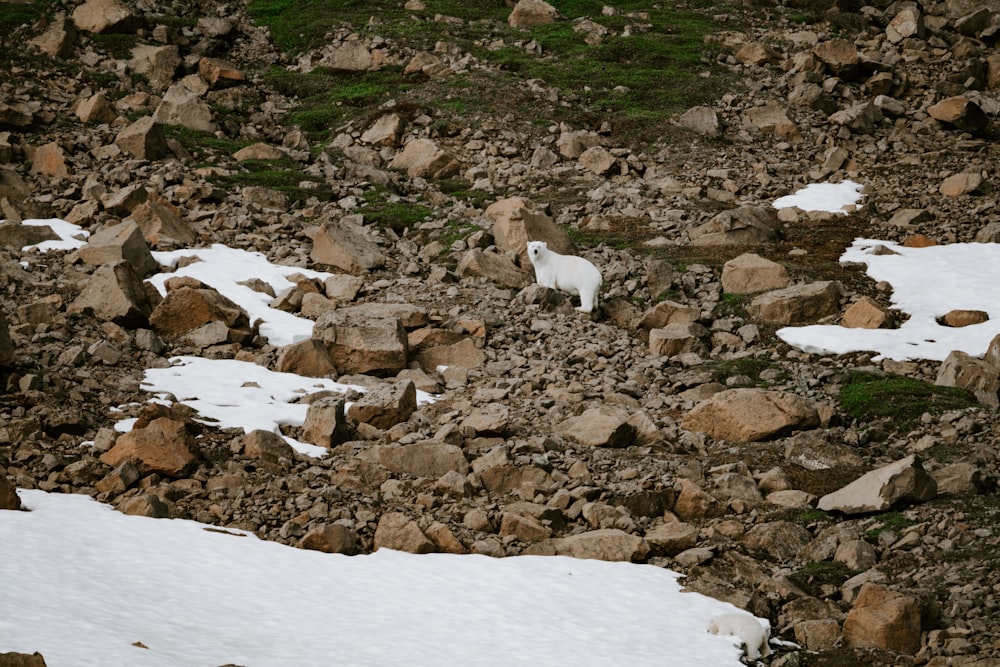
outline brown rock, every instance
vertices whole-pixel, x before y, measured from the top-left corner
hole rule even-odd
[[[144,75],[155,90],[164,90],[170,85],[174,78],[175,73],[182,61],[178,47],[174,45],[151,45],[141,44],[132,48],[132,57],[128,64],[132,71],[138,74]]]
[[[386,261],[385,256],[366,230],[351,217],[328,222],[319,228],[313,238],[313,247],[309,258],[318,264],[333,267],[352,274],[361,275],[384,265]]]
[[[21,510],[21,502],[13,482],[9,480],[4,470],[0,467],[0,510]]]
[[[77,29],[95,34],[116,33],[131,33],[140,25],[138,19],[126,5],[118,0],[88,0],[84,3],[76,7],[72,14],[72,19]]]
[[[842,291],[839,283],[835,281],[821,281],[803,285],[798,285],[779,290],[768,292],[755,297],[747,308],[748,315],[755,320],[766,324],[785,325],[813,323],[823,318],[837,314],[840,310],[839,304]]]
[[[858,328],[875,329],[891,325],[892,319],[887,311],[882,308],[878,303],[869,297],[862,296],[844,311],[841,321],[841,325],[848,328]]]
[[[92,266],[98,266],[125,261],[134,269],[138,277],[145,277],[159,269],[159,265],[152,256],[143,234],[135,222],[127,220],[116,225],[104,228],[89,237],[87,243],[70,256]]]
[[[836,619],[818,619],[814,620],[805,620],[795,624],[794,629],[795,641],[804,649],[810,651],[822,651],[835,648],[840,638],[840,626]]]
[[[787,141],[796,143],[802,141],[802,137],[797,126],[780,104],[772,102],[761,106],[752,107],[744,112],[744,124],[762,133],[774,135],[779,138]]]
[[[966,310],[956,309],[948,312],[941,318],[944,325],[951,327],[963,327],[978,324],[989,321],[989,315],[986,311],[978,310]]]
[[[343,398],[325,397],[312,402],[309,406],[303,428],[303,440],[317,446],[330,448],[347,441],[353,436],[353,430],[346,420],[344,402]]]
[[[167,146],[165,133],[161,124],[151,116],[144,116],[120,131],[115,140],[115,144],[122,150],[137,158],[147,160],[158,160],[166,156],[169,151]]]
[[[724,292],[738,294],[745,294],[785,288],[789,285],[790,281],[787,271],[782,265],[752,253],[745,253],[726,262],[723,266],[721,280]]]
[[[543,0],[519,0],[508,18],[508,23],[513,27],[522,28],[553,23],[563,18],[556,8]]]
[[[626,447],[635,443],[636,429],[628,420],[628,414],[623,410],[607,404],[585,410],[582,414],[566,420],[556,428],[557,432],[587,447]]]
[[[856,46],[851,42],[845,39],[836,38],[821,42],[813,48],[813,53],[826,67],[833,75],[845,80],[852,78],[858,71],[860,60],[860,55]]]
[[[447,178],[456,174],[461,170],[461,165],[432,140],[427,138],[417,138],[408,142],[389,164],[390,168],[404,171],[411,177],[438,179]]]
[[[399,317],[379,317],[364,311],[354,311],[349,308],[326,311],[317,320],[314,326],[312,337],[325,345],[332,361],[337,368],[346,373],[369,373],[392,375],[407,367],[408,351],[406,332]]]
[[[197,94],[189,89],[182,83],[175,83],[169,87],[153,114],[153,120],[160,123],[184,127],[191,130],[209,132],[216,132],[219,126],[214,122],[211,108]]]
[[[103,91],[97,93],[82,101],[77,105],[75,113],[82,122],[89,123],[110,123],[117,118],[117,114]]]
[[[970,194],[977,194],[982,192],[983,180],[981,174],[977,172],[967,172],[952,175],[942,181],[939,187],[939,191],[943,196],[954,197]]]
[[[608,529],[599,529],[553,540],[551,545],[554,549],[555,555],[563,555],[579,558],[621,562],[642,562],[649,553],[649,544],[642,538],[618,529]],[[524,553],[530,554],[530,549]]]
[[[664,300],[647,309],[638,323],[638,327],[646,329],[652,329],[665,327],[671,324],[682,324],[698,322],[702,314],[698,307],[681,304],[670,300]]]
[[[405,421],[409,419],[417,407],[416,390],[413,381],[405,380],[390,384],[381,384],[369,389],[362,397],[350,405],[347,411],[347,416],[356,421],[366,423],[383,430]]]
[[[603,175],[608,173],[616,165],[616,159],[608,150],[601,146],[594,146],[583,152],[578,159],[580,164],[587,170],[597,175]]]
[[[551,537],[552,530],[533,517],[505,511],[502,516],[501,524],[498,534],[501,538],[512,537],[522,542],[529,543],[541,542]]]
[[[955,96],[941,101],[927,109],[928,114],[934,119],[966,132],[975,133],[985,129],[989,123],[989,119],[979,105],[963,96]]]
[[[724,508],[718,500],[698,487],[695,483],[682,477],[677,483],[677,497],[674,505],[673,512],[684,521],[705,519],[705,518],[721,516],[724,512]]]
[[[127,328],[142,328],[147,326],[152,309],[149,298],[140,278],[128,262],[124,261],[114,264],[106,264],[98,268],[89,279],[78,297],[68,307],[69,313],[92,312],[96,318],[106,321],[110,321]]]
[[[402,116],[397,113],[391,113],[380,117],[361,135],[360,140],[365,143],[380,146],[387,146],[394,147],[398,146],[405,126],[405,122]]]
[[[295,450],[279,435],[270,431],[258,429],[245,434],[242,438],[243,452],[249,458],[270,463],[276,463],[283,459],[295,461]]]
[[[336,553],[350,555],[357,553],[358,535],[353,529],[338,523],[328,524],[324,523],[312,528],[302,539],[301,544],[302,548],[320,551],[326,553]]]
[[[987,359],[980,359],[960,350],[955,350],[948,355],[939,368],[935,383],[939,386],[961,387],[973,392],[978,400],[984,404],[996,407],[1000,404],[1000,398],[997,394],[1000,390],[1000,369]]]
[[[245,73],[227,60],[216,58],[205,57],[200,59],[198,63],[198,72],[209,84],[213,89],[224,88],[244,83],[246,79]]]
[[[773,212],[757,206],[744,206],[719,213],[708,222],[690,231],[691,245],[696,246],[753,245],[778,240],[777,221]]]
[[[380,446],[372,448],[369,453],[377,462],[393,473],[411,475],[419,477],[438,478],[452,471],[465,475],[469,469],[469,464],[461,447],[431,440],[400,446]]]
[[[160,303],[152,310],[149,321],[153,328],[162,335],[171,336],[180,336],[212,322],[220,322],[228,328],[230,342],[242,342],[247,339],[250,333],[249,317],[242,308],[215,290],[207,287],[201,288],[184,286],[177,289],[170,290]]]
[[[5,366],[14,360],[15,348],[13,341],[10,336],[7,319],[5,313],[0,308],[0,366]]]
[[[879,584],[865,583],[861,588],[844,622],[842,634],[844,643],[848,646],[862,648],[873,648],[911,655],[920,650],[921,622],[921,605],[918,599],[892,590]]]
[[[785,435],[792,431],[813,428],[819,424],[818,412],[814,404],[794,394],[751,388],[740,388],[722,391],[701,403],[684,416],[682,424],[685,429],[707,433],[714,438],[743,442],[764,440]]]
[[[695,322],[687,323],[672,323],[662,327],[649,330],[649,348],[651,354],[670,357],[687,353],[703,353],[708,349],[704,341],[710,332],[703,326]]]
[[[171,477],[179,477],[189,472],[198,462],[192,450],[195,441],[188,432],[184,422],[164,417],[153,419],[145,428],[135,428],[131,431],[120,436],[113,447],[99,458],[101,462],[111,466],[116,467],[129,460],[134,462],[146,473],[156,473]]]
[[[696,526],[681,521],[671,521],[659,525],[646,532],[645,537],[650,546],[652,554],[657,555],[673,556],[696,545],[699,531]]]
[[[410,519],[406,515],[396,512],[385,513],[380,519],[374,537],[374,550],[384,548],[418,554],[431,553],[436,549],[434,544],[420,529],[416,522]]]
[[[66,157],[61,146],[55,142],[50,142],[35,149],[33,157],[31,170],[33,172],[59,179],[65,178],[69,176],[69,171],[66,162]]]
[[[498,248],[502,251],[512,251],[518,254],[520,266],[527,268],[531,264],[526,255],[526,246],[529,241],[542,241],[547,243],[549,249],[560,254],[573,254],[573,245],[567,233],[548,214],[532,201],[523,197],[511,197],[496,201],[484,210],[485,217],[492,222],[494,239]]]
[[[337,369],[330,357],[326,347],[319,341],[312,338],[290,344],[279,348],[274,370],[281,372],[292,373],[309,377],[330,377],[338,374]]]
[[[889,23],[885,30],[886,36],[891,43],[897,44],[910,37],[924,38],[925,28],[923,14],[917,6],[904,6]]]
[[[460,430],[473,433],[477,436],[502,436],[507,434],[510,420],[510,412],[509,407],[501,403],[491,403],[485,406],[476,409],[463,419],[460,425]]]
[[[695,106],[685,112],[678,117],[678,121],[681,126],[702,134],[712,137],[720,137],[723,132],[722,123],[717,110],[711,107],[699,106]]]
[[[0,653],[0,667],[47,667],[43,656],[39,653],[28,654],[13,652]]]
[[[484,252],[476,247],[466,252],[459,264],[456,271],[461,277],[485,277],[504,287],[521,288],[528,286],[534,281],[527,272],[520,269],[510,260],[506,256],[491,252]]]
[[[53,58],[66,59],[71,56],[78,41],[78,36],[75,25],[62,14],[58,14],[55,19],[51,22],[45,32],[28,42]]]
[[[753,526],[743,538],[743,542],[747,547],[765,552],[780,562],[795,558],[799,551],[812,540],[812,536],[808,529],[798,524],[786,521],[771,521]]]
[[[185,246],[193,244],[199,239],[191,226],[182,218],[178,209],[171,203],[156,195],[150,195],[146,200],[132,208],[129,217],[138,224],[148,242],[155,247],[161,247],[174,245]]]

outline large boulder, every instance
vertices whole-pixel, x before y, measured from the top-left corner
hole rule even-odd
[[[768,324],[787,325],[813,323],[821,319],[838,314],[840,310],[840,299],[842,292],[840,284],[835,281],[819,281],[803,285],[798,285],[765,293],[755,297],[747,308],[747,313],[756,321]]]
[[[886,511],[900,503],[928,501],[937,494],[937,486],[935,480],[923,467],[916,455],[911,455],[866,474],[838,490],[823,496],[818,503],[818,508],[825,511],[852,515]]]
[[[213,121],[212,109],[194,92],[189,89],[182,83],[175,83],[169,87],[155,111],[152,117],[155,121],[166,124],[184,127],[191,130],[215,133],[218,129],[218,125]]]
[[[573,245],[567,233],[543,210],[532,201],[524,197],[516,196],[496,201],[485,209],[484,216],[493,223],[493,233],[496,245],[502,251],[512,251],[518,254],[521,267],[527,267],[531,264],[526,255],[526,246],[529,241],[544,241],[549,249],[560,254],[573,254]]]
[[[325,345],[334,365],[344,373],[370,373],[382,375],[394,375],[408,366],[408,344],[406,332],[401,320],[394,316],[383,316],[362,310],[356,311],[352,307],[326,311],[317,319],[311,336]]]
[[[149,275],[160,267],[152,256],[141,230],[134,221],[127,220],[118,224],[107,227],[90,236],[86,245],[77,250],[71,257],[80,259],[87,264],[95,266],[126,261],[135,271],[138,276],[144,277]]]
[[[112,322],[128,328],[138,328],[147,326],[153,309],[147,292],[139,276],[126,260],[113,264],[106,264],[99,267],[87,281],[79,296],[67,307],[70,313],[91,313],[99,319]]]
[[[145,428],[135,428],[131,431],[120,436],[113,447],[100,457],[101,462],[113,467],[117,467],[128,460],[136,463],[144,474],[155,473],[171,477],[180,477],[191,471],[197,463],[197,459],[193,451],[195,439],[189,434],[185,422],[165,417],[154,418]]]
[[[320,227],[313,236],[313,247],[310,253],[310,259],[317,264],[333,267],[351,274],[360,275],[385,265],[386,257],[366,229],[359,224],[360,220],[354,217],[347,217],[342,219],[328,222]]]
[[[909,655],[917,653],[921,646],[921,620],[922,606],[917,598],[892,590],[885,586],[870,582],[862,585],[859,593],[845,619],[842,631],[843,642],[848,646],[869,649],[879,649]]]
[[[524,28],[553,23],[563,17],[555,7],[543,0],[519,0],[508,18],[508,23],[513,27]]]
[[[227,331],[225,335],[228,342],[243,342],[250,336],[250,324],[248,315],[241,307],[212,288],[183,286],[176,289],[171,289],[153,311],[149,319],[150,323],[158,333],[173,337],[181,336],[210,323],[219,322],[223,324]]]
[[[438,146],[433,140],[426,138],[418,138],[409,141],[390,163],[389,168],[405,171],[410,177],[416,177],[438,179],[447,178],[456,174],[461,170],[461,165],[450,155]]]
[[[96,34],[115,33],[131,33],[138,27],[140,22],[138,17],[120,0],[88,0],[75,8],[71,17],[77,29],[82,31]]]
[[[415,383],[409,380],[405,380],[400,382],[381,384],[369,389],[361,398],[351,404],[347,412],[347,416],[356,421],[368,424],[380,429],[387,429],[410,418],[417,406]]]
[[[775,215],[772,211],[758,206],[743,206],[738,208],[724,211],[716,215],[709,221],[690,231],[691,245],[696,246],[752,245],[776,241],[780,236]]]
[[[706,433],[715,438],[742,442],[766,440],[788,434],[793,431],[817,427],[819,423],[819,416],[815,404],[794,394],[753,388],[737,388],[720,392],[698,405],[684,416],[682,424],[685,429]]]
[[[786,268],[780,264],[753,253],[745,253],[728,261],[723,266],[721,280],[724,292],[736,294],[747,294],[785,288],[789,285],[790,280]]]

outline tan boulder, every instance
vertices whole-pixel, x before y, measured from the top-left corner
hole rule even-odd
[[[823,318],[838,314],[840,310],[840,299],[842,292],[840,284],[835,281],[820,281],[803,285],[798,285],[765,293],[755,297],[747,308],[748,315],[758,322],[777,325],[787,325],[813,323]]]
[[[454,343],[421,348],[415,352],[414,359],[425,372],[434,373],[441,367],[477,368],[483,365],[487,359],[485,352],[477,346],[474,339],[466,337]]]
[[[288,157],[288,153],[282,149],[262,142],[258,142],[245,147],[233,153],[233,157],[238,161],[242,162],[250,160],[279,160]]]
[[[391,375],[407,367],[408,351],[406,332],[399,317],[381,317],[344,308],[327,311],[318,318],[314,326],[312,337],[325,345],[332,361],[337,368],[346,373],[375,373]]]
[[[391,113],[380,117],[361,135],[360,140],[364,143],[379,146],[387,146],[394,147],[398,146],[405,126],[405,122],[402,116],[397,113]]]
[[[100,457],[101,462],[116,468],[126,461],[134,461],[145,474],[156,473],[170,477],[177,477],[185,475],[193,469],[197,462],[193,451],[194,439],[188,432],[185,422],[159,416],[143,428],[135,428],[131,431],[119,436],[114,446]]]
[[[216,89],[230,87],[244,83],[246,79],[245,73],[227,60],[219,58],[203,57],[198,61],[198,72],[212,88]]]
[[[313,247],[310,253],[310,259],[317,264],[333,267],[351,274],[360,275],[385,265],[386,258],[367,230],[352,217],[330,221],[321,226],[313,236]]]
[[[433,440],[428,440],[404,445],[376,446],[364,453],[363,457],[378,463],[392,473],[410,475],[418,477],[439,478],[451,471],[464,475],[469,472],[469,464],[462,449],[457,446]]]
[[[276,463],[283,459],[290,461],[295,461],[295,451],[283,437],[271,431],[258,429],[245,434],[242,438],[243,453],[249,458],[270,463]]]
[[[137,74],[144,75],[155,90],[165,90],[172,82],[176,72],[182,61],[178,47],[174,45],[151,45],[141,44],[132,48],[132,57],[128,64],[130,69]]]
[[[35,173],[39,173],[45,176],[61,179],[65,178],[69,176],[69,171],[66,160],[66,156],[61,146],[56,142],[50,142],[35,149],[32,159],[31,171]]]
[[[19,251],[22,247],[40,244],[46,241],[58,240],[59,236],[55,233],[50,225],[23,225],[18,222],[6,221],[0,221],[0,247],[4,247]]]
[[[682,477],[675,486],[677,494],[673,508],[673,512],[684,521],[697,520],[713,517],[721,516],[725,510],[724,506],[715,498],[703,490],[690,480]]]
[[[785,288],[789,285],[790,281],[787,271],[784,266],[753,253],[745,253],[724,263],[721,277],[722,287],[725,292],[736,294],[748,294],[765,291]]]
[[[950,327],[962,327],[979,324],[989,321],[990,317],[988,312],[980,310],[955,309],[948,312],[941,317],[941,323]]]
[[[168,336],[180,336],[212,322],[221,322],[230,332],[228,337],[231,342],[241,342],[249,336],[250,324],[248,315],[242,308],[212,288],[183,286],[176,289],[171,289],[163,299],[153,310],[148,321],[158,333]]]
[[[845,310],[841,319],[841,326],[849,328],[856,328],[875,329],[892,325],[891,315],[873,299],[866,296],[862,296]]]
[[[13,102],[0,101],[0,127],[7,128],[26,128],[31,125],[35,118],[30,106],[25,102],[11,101]]]
[[[511,27],[522,28],[553,23],[563,18],[559,11],[553,6],[543,0],[519,0],[508,18],[508,22]]]
[[[122,261],[115,264],[106,264],[101,266],[90,276],[80,294],[68,307],[68,311],[77,313],[90,312],[99,319],[113,322],[127,328],[139,328],[147,326],[153,309],[141,279],[128,262]]]
[[[158,269],[159,265],[152,256],[142,232],[134,221],[127,220],[118,224],[106,227],[91,235],[86,244],[69,256],[71,260],[78,259],[92,266],[97,266],[125,261],[133,268],[139,277],[148,276]]]
[[[352,419],[384,430],[409,419],[417,407],[416,390],[414,383],[408,380],[398,382],[381,384],[371,388],[356,401],[351,404],[347,411],[347,416]]]
[[[780,54],[769,44],[758,42],[747,42],[740,47],[734,55],[737,61],[742,64],[747,65],[761,66],[771,63],[777,63],[780,59]]]
[[[801,621],[795,624],[793,629],[795,640],[803,649],[810,651],[822,651],[835,648],[841,637],[840,625],[836,619],[811,619]]]
[[[989,124],[989,118],[978,104],[963,96],[955,96],[943,100],[929,107],[926,112],[936,120],[966,132],[975,133],[985,129]]]
[[[585,532],[567,537],[559,538],[537,544],[534,551],[530,548],[524,553],[549,553],[577,558],[619,562],[643,562],[650,551],[649,544],[641,537],[613,528],[605,528]]]
[[[670,521],[652,528],[645,533],[645,539],[650,546],[652,554],[657,555],[673,556],[687,549],[694,547],[697,543],[699,531],[696,526],[682,521]]]
[[[574,249],[568,234],[542,209],[530,199],[516,196],[498,200],[484,210],[485,217],[492,223],[494,239],[498,248],[503,251],[512,251],[518,254],[521,267],[530,267],[530,262],[525,254],[528,241],[545,241],[549,249],[560,254],[572,254]]]
[[[696,322],[679,322],[667,324],[666,326],[649,330],[649,343],[650,354],[671,357],[682,354],[691,353],[703,354],[708,349],[705,341],[709,334],[706,328]]]
[[[743,115],[743,124],[762,133],[770,134],[787,141],[796,143],[802,141],[802,137],[796,124],[789,117],[785,109],[778,103],[772,102],[761,106],[754,106],[745,111]]]
[[[699,133],[712,137],[719,137],[723,134],[722,123],[718,111],[712,107],[700,106],[696,106],[689,109],[678,117],[678,121],[681,126]]]
[[[147,160],[158,160],[169,154],[165,134],[162,126],[153,116],[144,116],[121,130],[116,137],[115,144],[122,150],[137,158]]]
[[[527,272],[520,269],[507,257],[494,252],[486,252],[478,248],[473,248],[466,252],[463,256],[456,270],[458,275],[464,277],[485,277],[504,287],[521,288],[528,286],[533,282],[533,277]]]
[[[925,470],[914,454],[869,472],[838,490],[821,497],[817,506],[820,510],[851,515],[887,511],[898,503],[923,502],[932,499],[938,493],[935,479]]]
[[[629,420],[629,414],[622,409],[609,405],[602,405],[589,408],[579,415],[570,418],[556,427],[556,432],[584,446],[591,447],[609,447],[620,448],[635,444],[636,428]]]
[[[218,129],[218,125],[213,121],[213,115],[209,106],[194,92],[189,89],[182,83],[175,83],[168,88],[152,117],[154,121],[165,124],[179,126],[192,130],[215,133]]]
[[[597,175],[603,175],[608,173],[616,165],[616,158],[606,149],[602,146],[594,146],[584,151],[578,158],[580,165],[589,171]]]
[[[337,374],[337,369],[330,357],[325,346],[319,341],[311,338],[287,345],[279,348],[275,366],[275,371],[292,373],[309,377],[329,377]]]
[[[353,430],[345,416],[345,403],[342,398],[334,397],[324,397],[310,403],[303,426],[303,439],[307,442],[317,446],[330,448],[347,441],[353,436]]]
[[[696,306],[691,306],[669,300],[665,300],[657,303],[645,311],[638,323],[638,328],[650,329],[661,328],[671,324],[684,324],[696,322],[701,318],[701,310]]]
[[[139,19],[124,3],[117,0],[88,0],[75,8],[72,14],[72,19],[77,29],[95,34],[116,33],[131,33],[139,26]]]
[[[691,245],[696,246],[748,245],[754,245],[778,240],[777,221],[773,212],[758,206],[743,206],[738,208],[724,211],[716,215],[709,221],[690,231]]]
[[[908,655],[918,653],[921,645],[921,614],[922,606],[917,598],[897,592],[879,584],[864,583],[844,621],[842,633],[844,643],[851,647],[880,649]]]
[[[418,554],[432,553],[435,549],[434,543],[425,535],[416,522],[410,519],[404,514],[397,512],[391,512],[383,515],[380,519],[374,535],[373,550],[384,548]]]
[[[983,186],[983,179],[980,173],[976,172],[964,172],[949,176],[943,180],[939,186],[938,190],[943,196],[950,197],[956,197],[969,194],[978,194],[982,192]]]
[[[149,196],[145,201],[132,208],[128,218],[137,223],[142,231],[144,236],[151,246],[162,247],[175,245],[186,246],[196,242],[198,237],[191,225],[183,219],[177,207],[156,194]]]
[[[819,416],[815,404],[794,394],[753,388],[739,388],[722,391],[696,406],[683,417],[682,425],[686,429],[705,433],[715,438],[743,442],[765,440],[786,435],[792,431],[813,428],[819,424]]]
[[[897,44],[910,37],[924,38],[925,28],[923,15],[918,6],[903,6],[886,27],[885,32],[887,39],[893,44]]]
[[[571,159],[576,159],[586,150],[590,148],[601,144],[601,139],[599,135],[593,132],[587,131],[563,131],[557,141],[556,145],[560,154],[564,157]]]
[[[79,38],[75,25],[61,13],[57,15],[42,34],[29,40],[29,44],[36,46],[41,51],[54,58],[67,59],[72,55]]]
[[[768,554],[779,562],[785,561],[795,558],[801,549],[812,540],[812,535],[809,530],[799,524],[787,521],[770,521],[754,525],[745,535],[742,541],[749,549],[761,551]]]
[[[326,553],[335,553],[347,555],[353,555],[357,553],[359,537],[355,530],[339,523],[322,523],[311,528],[301,540],[301,548],[319,551]]]
[[[861,59],[860,52],[853,42],[839,38],[822,41],[814,47],[812,52],[833,75],[845,80],[852,78],[858,71]]]
[[[525,543],[536,543],[550,538],[552,534],[552,529],[545,525],[538,519],[529,515],[524,515],[513,512],[503,512],[500,527],[497,534],[502,538],[510,537]]]
[[[416,177],[438,179],[447,178],[456,174],[461,170],[461,165],[432,140],[427,138],[417,138],[408,142],[389,164],[390,168],[404,171],[411,177]]]
[[[463,419],[459,426],[461,432],[469,432],[477,436],[503,436],[507,434],[510,423],[510,410],[507,405],[500,403],[490,403],[484,406],[476,408]]]
[[[967,389],[975,394],[976,398],[982,403],[996,407],[1000,404],[1000,399],[997,394],[1000,390],[1000,369],[987,359],[980,359],[958,349],[950,353],[940,365],[935,382],[937,386],[958,387]]]
[[[81,101],[77,106],[75,112],[77,116],[82,122],[89,123],[111,123],[118,115],[114,108],[103,91],[95,94]]]

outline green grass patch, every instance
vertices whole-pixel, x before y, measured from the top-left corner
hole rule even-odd
[[[402,234],[406,229],[410,228],[426,219],[431,214],[431,209],[422,205],[402,200],[396,200],[383,188],[373,188],[364,194],[365,204],[359,208],[359,212],[363,214],[366,221],[379,228],[390,229],[398,234]]]
[[[753,296],[746,294],[739,294],[724,292],[713,310],[713,315],[715,318],[728,317],[736,317],[747,318],[747,313],[746,309]]]
[[[824,597],[821,590],[823,586],[830,586],[839,587],[848,579],[858,573],[848,568],[844,563],[837,561],[822,561],[810,563],[788,576],[790,581],[812,595],[819,597]]]
[[[135,34],[110,34],[96,34],[89,36],[98,50],[107,53],[117,59],[130,59],[132,56],[132,48],[139,44],[139,37]]]
[[[29,3],[0,3],[0,35],[9,36],[18,28],[32,25],[47,14],[52,4],[51,0],[36,0]]]
[[[839,393],[840,408],[850,417],[860,422],[885,419],[891,419],[897,430],[909,427],[926,412],[937,413],[971,407],[978,405],[973,393],[961,388],[939,386],[915,379],[893,375],[883,375],[862,371],[853,371]]]
[[[782,366],[768,359],[748,356],[733,359],[721,360],[710,364],[712,379],[716,382],[725,383],[727,378],[738,376],[748,376],[753,382],[753,386],[766,387],[783,382],[788,379],[789,374]],[[774,370],[779,371],[773,379],[763,380],[759,377],[765,370]]]
[[[250,160],[240,163],[244,170],[224,176],[217,176],[212,180],[221,186],[229,188],[255,186],[267,188],[282,193],[292,202],[303,202],[313,196],[322,201],[330,201],[333,197],[332,191],[321,178],[302,173],[296,164],[290,160],[283,159],[270,161]],[[303,187],[302,183],[317,183],[317,187]]]
[[[233,140],[225,138],[221,138],[210,132],[194,130],[178,125],[163,125],[166,138],[176,140],[189,152],[196,157],[202,159],[208,156],[221,154],[230,155],[252,143],[246,140]]]
[[[879,535],[888,531],[899,533],[916,523],[914,520],[910,519],[898,512],[892,511],[877,516],[877,525],[864,533],[864,539],[872,544],[877,543]]]

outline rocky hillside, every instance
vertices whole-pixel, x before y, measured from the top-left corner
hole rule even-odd
[[[774,335],[782,325],[820,323],[892,328],[906,317],[890,308],[891,289],[838,259],[855,236],[920,245],[1000,241],[995,172],[1000,104],[1000,2],[835,2],[514,3],[354,3],[322,17],[313,3],[193,3],[45,0],[24,4],[0,4],[0,437],[0,506],[17,506],[13,487],[88,494],[127,513],[196,519],[304,548],[354,554],[384,547],[422,553],[553,554],[648,563],[683,572],[688,586],[766,616],[784,644],[766,659],[769,665],[1000,665],[1000,550],[998,346],[981,359],[875,361],[872,354],[814,355],[791,348]],[[305,424],[283,427],[283,435],[330,450],[320,458],[300,454],[273,431],[215,428],[182,403],[150,404],[143,374],[181,355],[252,362],[269,369],[343,380],[366,392],[309,394]],[[164,270],[150,252],[214,245],[260,252],[271,262],[303,271],[271,306],[316,322],[309,338],[278,346],[243,309],[196,278],[174,276],[159,292],[148,279]],[[605,276],[597,311],[580,313],[572,296],[537,285],[524,248],[529,239],[591,260]],[[772,201],[814,182],[851,180],[865,186],[861,204],[842,214],[772,208]],[[88,245],[71,252],[21,249],[54,236],[21,220],[62,218],[90,233]],[[991,316],[956,308],[945,320],[960,327]],[[435,394],[435,402],[417,405],[416,389]],[[113,427],[125,418],[137,419],[128,434]]]

